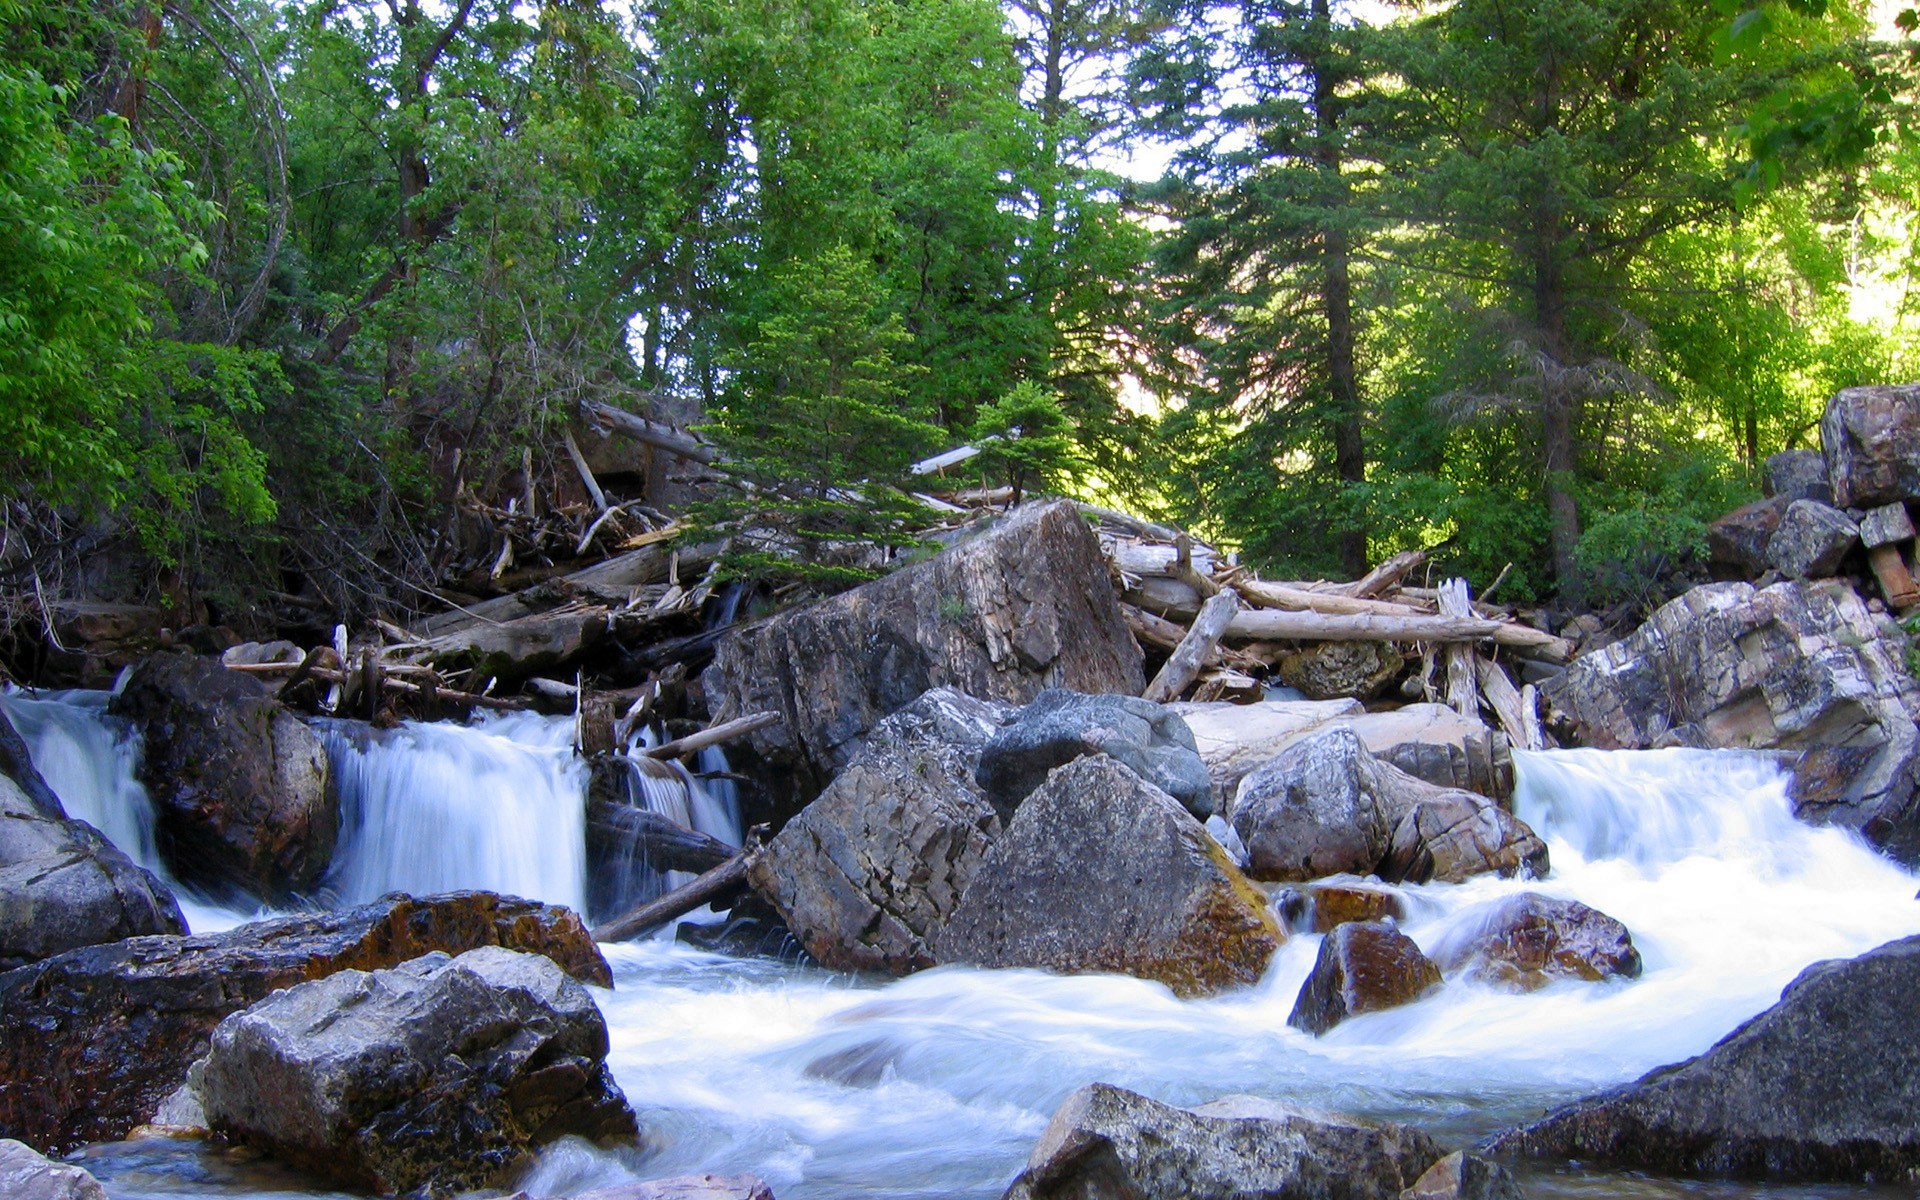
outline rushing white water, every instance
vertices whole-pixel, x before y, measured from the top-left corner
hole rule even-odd
[[[151,802],[135,773],[141,749],[132,731],[105,713],[111,694],[100,690],[49,691],[32,696],[17,692],[0,692],[0,709],[26,743],[33,762],[70,817],[90,823],[133,860],[151,870],[161,869],[154,834],[155,820]]]
[[[471,725],[407,723],[386,732],[339,724],[327,727],[327,743],[340,793],[341,829],[334,864],[323,885],[343,904],[364,903],[396,890],[420,894],[462,889],[485,889],[584,909],[586,894],[585,811],[586,768],[572,751],[572,720],[527,714],[482,717]]]

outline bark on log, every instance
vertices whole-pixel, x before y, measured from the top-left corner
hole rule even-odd
[[[644,751],[645,756],[662,760],[689,756],[709,747],[740,737],[781,722],[784,718],[777,712],[761,712],[740,717],[709,727],[697,733],[662,744]]]
[[[1161,703],[1177,699],[1202,671],[1208,656],[1217,646],[1234,614],[1239,611],[1239,597],[1233,588],[1225,588],[1209,599],[1188,631],[1143,693],[1145,699]]]
[[[1367,640],[1444,643],[1488,640],[1526,655],[1563,663],[1571,656],[1571,645],[1564,640],[1523,625],[1478,618],[1463,619],[1443,615],[1393,616],[1382,614],[1329,614],[1268,610],[1243,610],[1232,619],[1226,636],[1232,640],[1316,641]]]
[[[1524,691],[1517,689],[1500,664],[1488,659],[1481,659],[1477,665],[1481,689],[1501,726],[1515,747],[1527,750],[1545,749],[1536,708],[1529,711],[1534,699],[1530,688]]]
[[[1447,703],[1459,714],[1470,721],[1479,720],[1477,656],[1471,643],[1449,643],[1444,650]],[[1451,578],[1441,584],[1439,602],[1441,615],[1470,621],[1474,616],[1466,582],[1463,578]]]
[[[1247,602],[1260,607],[1294,611],[1304,611],[1328,614],[1352,614],[1371,613],[1390,616],[1410,616],[1431,615],[1430,611],[1418,606],[1390,601],[1346,596],[1335,592],[1310,590],[1286,584],[1243,579],[1235,580],[1235,586]]]
[[[597,836],[635,846],[644,856],[646,862],[655,869],[704,873],[741,854],[739,849],[711,836],[687,828],[664,816],[629,804],[600,800],[589,804],[587,816],[590,831]]]
[[[722,458],[717,450],[676,429],[615,407],[591,400],[582,400],[581,407],[584,415],[591,421],[616,433],[666,450],[680,457],[709,466],[719,463]]]
[[[1429,556],[1427,551],[1415,550],[1396,554],[1377,566],[1361,579],[1349,584],[1339,585],[1329,590],[1357,598],[1375,598],[1397,587],[1406,576],[1426,562]]]
[[[702,906],[727,897],[743,889],[747,883],[750,854],[740,853],[680,888],[656,899],[638,906],[622,916],[591,930],[593,938],[600,942],[628,940],[657,928]]]

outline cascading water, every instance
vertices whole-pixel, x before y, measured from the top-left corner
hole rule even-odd
[[[704,780],[678,763],[650,759],[640,752],[659,743],[652,730],[641,728],[629,739],[621,782],[625,803],[736,847],[742,844],[743,833],[735,785],[723,777],[729,768],[723,752],[714,746],[700,752],[697,763]],[[660,871],[650,863],[634,826],[609,821],[600,831],[605,843],[595,867],[591,890],[594,919],[613,917],[694,878],[682,871]]]
[[[105,712],[112,693],[101,691],[49,691],[33,696],[16,692],[0,693],[0,710],[26,743],[34,764],[60,801],[68,816],[90,823],[138,864],[156,872],[162,870],[156,846],[153,804],[135,775],[141,748],[130,730]]]

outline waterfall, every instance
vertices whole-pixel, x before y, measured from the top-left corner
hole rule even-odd
[[[699,776],[677,763],[646,758],[642,751],[659,743],[654,731],[644,726],[634,732],[625,748],[624,769],[620,781],[623,801],[736,847],[742,844],[743,834],[736,784],[724,777],[729,768],[726,757],[718,747],[709,747],[698,755]],[[693,879],[687,872],[658,870],[649,863],[632,827],[603,828],[607,841],[595,866],[590,908],[596,920],[615,916]]]
[[[33,696],[18,692],[0,693],[0,709],[25,741],[33,762],[70,817],[87,822],[141,866],[165,875],[156,847],[154,806],[136,774],[140,753],[138,739],[125,724],[105,712],[112,694],[100,690],[47,691]]]

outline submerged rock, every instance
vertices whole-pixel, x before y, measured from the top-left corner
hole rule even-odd
[[[543,954],[586,983],[610,986],[611,972],[578,917],[567,909],[478,891],[421,898],[394,896],[356,909],[255,922],[222,934],[141,937],[74,950],[0,975],[0,1136],[16,1137],[46,1152],[62,1152],[88,1142],[117,1140],[147,1120],[207,1048],[209,1035],[222,1019],[280,989],[345,970],[391,967],[432,951],[456,953],[491,944]]]
[[[1177,1108],[1110,1085],[1095,1083],[1072,1094],[1055,1113],[1003,1200],[1160,1200],[1396,1200],[1441,1154],[1429,1137],[1415,1130],[1391,1125],[1346,1124],[1309,1119],[1252,1097],[1236,1097],[1192,1109]]]
[[[498,1184],[539,1146],[569,1134],[599,1141],[630,1140],[638,1134],[635,1117],[604,1063],[609,1043],[604,1020],[587,991],[546,958],[487,946],[454,957],[434,952],[388,970],[342,972],[277,992],[219,1023],[196,1083],[210,1129],[340,1183],[388,1194],[419,1188],[450,1191]]]
[[[1811,822],[1855,829],[1890,856],[1909,864],[1920,863],[1920,731],[1920,686],[1907,674],[1902,659],[1905,637],[1889,620],[1874,616],[1850,586],[1838,581],[1780,583],[1761,590],[1739,582],[1699,586],[1659,609],[1632,637],[1582,657],[1542,688],[1542,697],[1572,737],[1584,744],[1609,749],[1639,749],[1673,745],[1817,752],[1823,760],[1815,779],[1794,795],[1796,814]]]
[[[1842,508],[1863,508],[1920,498],[1920,385],[1854,387],[1838,392],[1828,404],[1820,425],[1822,445],[1834,503]]]
[[[1081,694],[1050,688],[1009,718],[980,751],[977,781],[1004,821],[1010,821],[1019,804],[1044,782],[1052,769],[1089,754],[1105,754],[1181,802],[1191,814],[1203,820],[1213,813],[1212,785],[1190,730],[1180,716],[1165,706],[1133,696]]]
[[[1642,960],[1624,924],[1584,904],[1529,892],[1500,901],[1462,919],[1435,947],[1432,957],[1449,974],[1456,973],[1514,991],[1533,991],[1559,978],[1598,981],[1613,977],[1636,978],[1641,972]]]
[[[1547,869],[1547,848],[1524,823],[1484,797],[1427,783],[1375,758],[1350,728],[1329,728],[1300,739],[1241,781],[1230,818],[1248,853],[1248,873],[1259,880],[1302,881],[1338,874],[1377,874],[1391,882],[1458,881],[1480,873],[1542,875]]]
[[[0,1195],[10,1200],[107,1200],[107,1193],[91,1174],[78,1166],[51,1161],[19,1141],[0,1139]]]
[[[338,802],[322,740],[255,678],[226,669],[217,659],[162,653],[138,665],[110,710],[133,721],[144,741],[141,776],[156,807],[159,848],[171,871],[180,881],[218,893],[238,892],[275,902],[312,887],[330,863],[339,824]]]
[[[783,723],[753,735],[749,745],[770,764],[794,775],[795,790],[808,798],[851,760],[869,728],[931,688],[947,686],[977,698],[1024,704],[1050,686],[1082,692],[1138,694],[1144,687],[1140,650],[1124,622],[1097,539],[1072,503],[1054,501],[1030,503],[935,557],[817,604],[727,634],[701,681],[716,720],[753,712],[778,711]]]
[[[1524,1200],[1516,1179],[1502,1165],[1475,1154],[1457,1151],[1435,1163],[1401,1195],[1400,1200]]]
[[[1540,1121],[1500,1136],[1491,1149],[1501,1155],[1564,1158],[1666,1174],[1749,1179],[1910,1183],[1920,1178],[1920,1032],[1913,1019],[1913,997],[1920,992],[1920,936],[1887,944],[1858,958],[1815,964],[1788,986],[1777,1005],[1747,1022],[1699,1057],[1651,1072],[1636,1082],[1563,1107]]]
[[[1202,995],[1257,981],[1285,936],[1261,892],[1248,881],[1199,823],[1178,802],[1111,758],[1081,758],[1055,770],[1025,801],[974,877],[935,946],[937,960],[993,967],[1037,967],[1070,973],[1112,971],[1158,980],[1184,996]]]
[[[163,882],[136,864],[87,823],[48,814],[7,776],[0,774],[0,971],[77,948],[144,934],[181,933],[186,927],[174,896]]]
[[[1287,1024],[1318,1036],[1350,1017],[1410,1004],[1443,982],[1440,968],[1423,954],[1411,938],[1385,923],[1356,922],[1339,925],[1322,941],[1314,967],[1298,994]]]
[[[833,969],[880,971],[900,976],[935,964],[931,946],[999,832],[999,821],[973,777],[980,753],[1006,713],[1004,708],[938,688],[879,723],[855,760],[769,843],[748,870],[752,887],[774,905],[789,928],[814,959]]]

